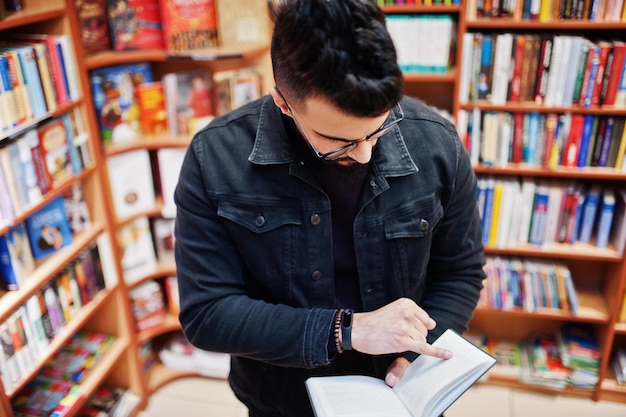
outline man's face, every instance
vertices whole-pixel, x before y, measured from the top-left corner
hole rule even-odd
[[[389,116],[389,112],[373,118],[364,118],[347,115],[339,109],[323,99],[315,97],[308,98],[302,103],[295,107],[288,107],[279,93],[272,93],[275,102],[285,114],[295,119],[296,125],[302,134],[320,154],[325,154],[347,145],[354,141],[359,141],[374,132],[383,125]],[[339,158],[329,162],[347,167],[357,164],[365,164],[370,161],[373,147],[377,144],[375,139],[371,141],[360,141]]]

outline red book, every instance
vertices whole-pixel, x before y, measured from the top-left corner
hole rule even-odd
[[[33,153],[33,159],[39,157],[40,171],[36,174],[44,176],[39,180],[44,183],[49,190],[57,186],[71,176],[73,172],[69,151],[69,147],[65,125],[61,119],[55,119],[41,126],[37,129],[39,140],[38,146]]]
[[[57,104],[61,105],[69,102],[69,98],[64,86],[64,77],[61,60],[58,51],[54,37],[54,35],[44,34],[15,34],[11,36],[18,40],[45,44],[47,51],[47,58],[57,99]]]
[[[594,61],[599,59],[599,49],[597,44],[592,43],[589,48],[582,84],[580,92],[580,96],[578,104],[581,106],[585,106],[585,100],[588,99],[589,84],[593,82],[590,78]]]
[[[164,46],[159,0],[107,0],[107,13],[111,36],[111,42],[113,49],[118,51],[155,48],[161,50]]]
[[[563,161],[562,166],[571,167],[577,166],[578,155],[580,148],[584,118],[583,114],[573,114],[571,120],[569,133],[563,148],[563,152],[561,160]]]
[[[509,101],[514,102],[518,102],[520,95],[520,86],[521,82],[522,68],[524,57],[525,45],[526,39],[524,35],[517,35],[514,47],[515,51],[513,65],[513,70],[510,88],[510,96]]]
[[[165,46],[168,51],[185,51],[215,47],[218,43],[217,21],[215,5],[215,0],[178,1],[176,0],[159,0]]]
[[[619,86],[621,75],[624,65],[626,54],[626,43],[621,41],[613,41],[613,58],[609,72],[605,96],[602,105],[611,106],[615,104],[615,100]]]
[[[605,70],[607,66],[609,55],[611,51],[611,43],[604,41],[599,41],[598,45],[600,49],[598,70],[594,81],[595,85],[594,86],[593,93],[591,99],[591,105],[596,106],[600,105],[600,97],[602,89],[602,85],[604,77]]]
[[[550,59],[552,40],[548,38],[541,39],[541,47],[538,65],[536,84],[535,86],[534,99],[537,104],[543,104],[545,96],[545,92],[547,87],[547,77],[550,64]]]
[[[523,140],[524,118],[524,112],[515,112],[514,115],[514,120],[512,152],[511,163],[521,163],[523,154]]]

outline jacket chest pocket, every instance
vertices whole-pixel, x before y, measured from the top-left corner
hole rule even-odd
[[[292,267],[298,257],[299,245],[299,227],[302,223],[302,213],[299,205],[280,202],[279,203],[230,201],[220,201],[218,205],[218,214],[223,220],[226,228],[237,249],[243,263],[246,267],[249,283],[263,293],[270,294],[277,300],[281,300],[289,296]]]
[[[443,208],[440,201],[434,194],[426,198],[396,208],[386,214],[384,218],[384,233],[392,252],[390,254],[391,263],[389,267],[394,271],[396,277],[403,277],[402,281],[404,285],[403,290],[405,294],[413,294],[420,291],[423,286],[431,250],[432,242],[436,230],[443,216]]]

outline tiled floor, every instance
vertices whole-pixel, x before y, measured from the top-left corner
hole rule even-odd
[[[607,402],[593,402],[589,400],[562,396],[554,396],[485,385],[477,384],[467,392],[445,413],[446,417],[626,417],[626,404]],[[174,381],[163,387],[152,396],[147,408],[137,417],[247,417],[247,410],[234,396],[225,381],[205,378],[189,378]]]

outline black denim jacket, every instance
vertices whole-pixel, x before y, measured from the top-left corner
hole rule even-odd
[[[291,142],[301,138],[287,137],[279,111],[269,95],[215,120],[195,136],[186,155],[175,196],[177,207],[176,230],[176,257],[181,307],[180,320],[188,340],[203,349],[230,353],[233,357],[230,381],[236,395],[257,415],[303,417],[311,413],[303,382],[310,375],[332,373],[332,357],[326,349],[334,314],[330,203],[302,161],[297,158]],[[419,101],[407,98],[401,102],[406,118],[377,143],[373,151],[371,173],[361,197],[360,208],[353,225],[362,301],[365,310],[373,310],[401,297],[411,297],[437,321],[437,327],[429,337],[431,341],[447,328],[463,331],[471,317],[482,287],[484,258],[478,210],[476,180],[469,159],[453,125]],[[378,374],[382,378],[392,356],[376,357]]]

